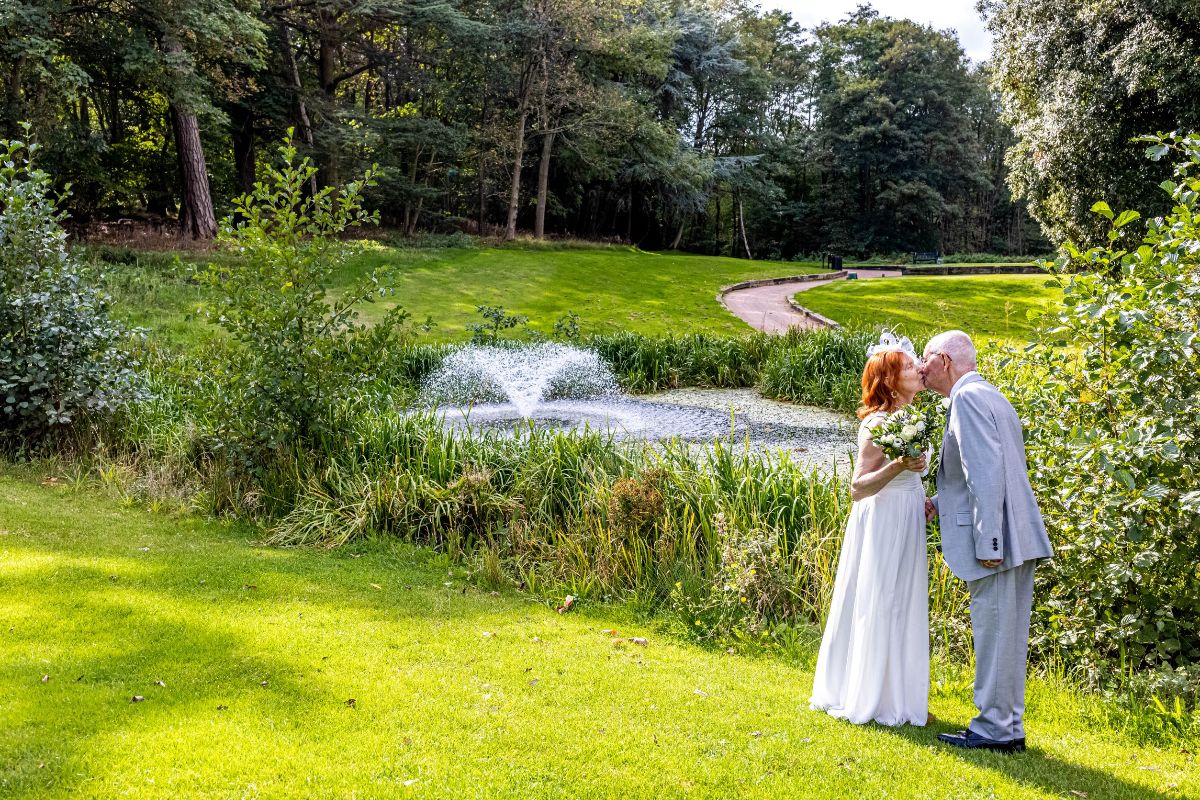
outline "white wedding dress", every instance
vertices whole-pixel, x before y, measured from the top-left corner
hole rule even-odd
[[[905,470],[874,495],[852,504],[840,555],[833,597],[819,653],[810,706],[859,725],[871,721],[888,727],[907,723],[923,727],[927,721],[929,684],[928,571],[924,510],[924,491],[920,474]],[[859,432],[860,442],[884,415],[875,413],[864,419]]]

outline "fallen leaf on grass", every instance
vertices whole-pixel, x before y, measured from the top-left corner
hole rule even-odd
[[[645,647],[648,645],[648,639],[641,637],[632,637],[628,640],[633,644]]]
[[[164,681],[160,680],[157,680],[154,682],[157,686],[165,688],[166,685]]]
[[[403,782],[403,786],[408,787],[413,785],[419,782],[419,779],[410,779]]]
[[[694,694],[701,697],[709,697],[708,693],[704,692],[704,691],[699,689],[695,689]]]
[[[808,743],[812,742],[812,738],[811,737],[807,737],[800,740],[799,739],[799,743]]]
[[[380,590],[383,588],[381,585],[374,583],[370,583],[370,586],[375,589]]]
[[[561,614],[570,610],[574,603],[576,598],[572,595],[567,595],[562,605],[555,610]]]
[[[538,684],[539,680],[538,678],[534,678],[529,681],[529,686],[534,686]]]
[[[1073,790],[1069,790],[1072,795],[1077,797],[1084,798],[1088,798],[1088,793],[1078,790],[1071,789]]]
[[[218,711],[223,711],[228,709],[228,705],[220,704],[216,707]]]
[[[763,735],[761,731],[754,731],[750,733],[750,736],[755,738],[759,738]]]
[[[49,675],[47,674],[42,676],[41,681],[43,683],[48,683],[49,679]]]
[[[615,636],[617,633],[617,629],[613,628],[609,629],[603,629],[600,633],[611,636]]]
[[[259,685],[262,687],[268,687],[269,683],[267,680],[262,680]]]
[[[145,701],[143,700],[147,699],[143,696],[137,695],[131,696],[131,702],[134,703]]]
[[[242,590],[256,590],[258,586],[251,584],[243,584],[241,587]]]
[[[351,708],[356,708],[356,698],[350,698],[345,701],[344,705]]]
[[[481,635],[485,638],[491,638],[495,637],[495,633],[493,632],[484,631]]]

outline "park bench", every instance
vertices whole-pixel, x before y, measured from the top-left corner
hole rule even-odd
[[[941,263],[941,256],[939,252],[911,252],[912,264],[929,263]]]

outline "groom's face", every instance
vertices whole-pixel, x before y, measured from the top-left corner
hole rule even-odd
[[[944,396],[948,396],[953,385],[950,380],[949,369],[949,358],[944,354],[926,348],[919,369],[922,381],[926,387],[935,391]]]

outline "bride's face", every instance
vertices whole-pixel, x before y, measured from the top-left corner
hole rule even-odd
[[[923,380],[916,362],[910,359],[907,362],[900,376],[899,386],[897,388],[898,393],[904,396],[913,397],[925,388]]]

